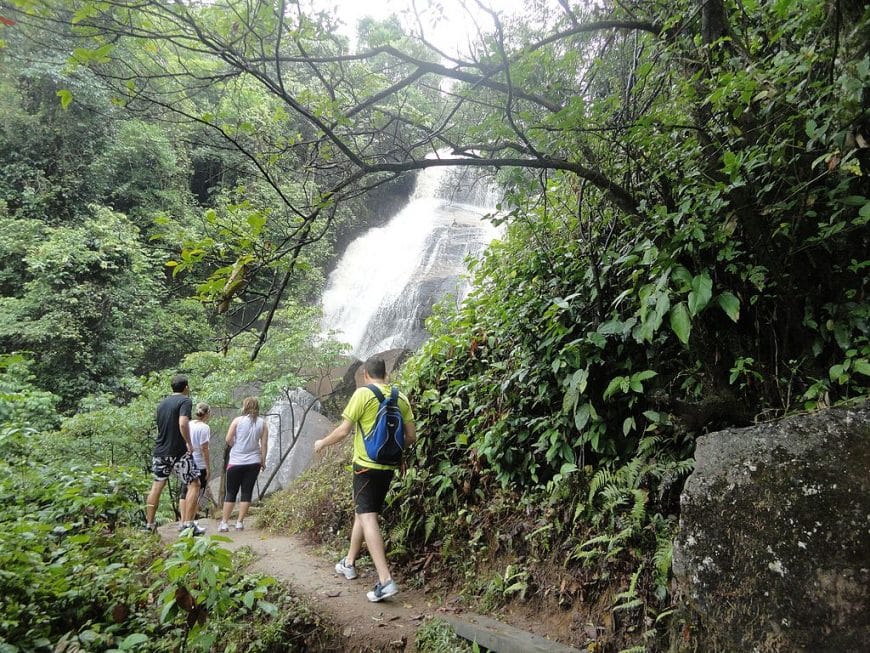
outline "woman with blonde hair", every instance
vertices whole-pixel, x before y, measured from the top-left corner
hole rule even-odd
[[[189,423],[189,430],[191,442],[193,449],[193,459],[199,471],[199,490],[188,498],[188,483],[184,484],[179,495],[179,515],[185,515],[186,500],[192,500],[198,505],[201,498],[207,490],[207,484],[209,476],[210,462],[209,452],[210,428],[208,424],[211,415],[208,403],[201,402],[196,405],[193,418]],[[191,519],[196,516],[196,508],[190,512]],[[180,527],[184,525],[183,520]]]
[[[223,507],[223,516],[218,529],[220,533],[229,531],[228,523],[238,495],[241,494],[237,521],[235,526],[236,530],[243,530],[245,517],[251,504],[253,489],[260,471],[264,468],[268,447],[268,424],[259,414],[259,400],[255,397],[247,397],[243,400],[241,416],[235,418],[231,423],[226,436],[226,443],[230,449],[226,474],[226,491]]]

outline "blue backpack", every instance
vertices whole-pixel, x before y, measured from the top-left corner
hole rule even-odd
[[[379,403],[378,413],[374,424],[369,433],[363,432],[363,439],[367,456],[374,462],[386,465],[400,465],[404,446],[404,434],[403,421],[398,404],[399,391],[397,387],[393,385],[389,398],[385,398],[382,392],[373,384],[365,386],[372,391]]]

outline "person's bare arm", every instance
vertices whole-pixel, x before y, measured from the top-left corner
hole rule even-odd
[[[209,476],[210,463],[209,450],[208,442],[202,442],[201,448],[205,466],[206,480],[208,480]]]
[[[265,467],[266,460],[268,449],[268,441],[269,429],[268,422],[264,421],[264,422],[260,437],[261,470]]]
[[[190,421],[189,417],[185,415],[179,415],[179,420],[178,422],[181,433],[186,445],[188,453],[193,453],[193,447],[190,435],[189,423]]]
[[[324,448],[332,445],[342,440],[353,431],[353,425],[348,419],[343,419],[341,423],[328,435],[324,438],[315,441],[314,446],[315,452],[319,452]]]
[[[405,445],[408,446],[412,445],[416,442],[417,438],[416,431],[416,425],[412,422],[404,422],[404,433]]]
[[[236,436],[236,430],[237,426],[238,418],[235,418],[231,423],[229,428],[225,439],[228,447],[232,447],[234,444]]]

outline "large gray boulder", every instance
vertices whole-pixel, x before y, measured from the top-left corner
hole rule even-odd
[[[675,543],[673,564],[677,595],[687,622],[683,631],[673,638],[673,650],[740,652],[870,651],[870,408],[867,403],[852,409],[836,408],[748,428],[726,430],[698,438],[695,470],[688,479],[681,499],[681,530]]]

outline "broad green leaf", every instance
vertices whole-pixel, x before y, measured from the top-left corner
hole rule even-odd
[[[616,392],[618,390],[624,393],[628,391],[630,386],[630,381],[629,377],[621,376],[617,376],[610,381],[603,395],[605,400],[613,396]]]
[[[123,650],[133,650],[135,647],[148,641],[150,639],[147,635],[140,633],[134,633],[129,635],[121,642],[120,647]]]
[[[726,314],[732,321],[736,322],[739,320],[740,310],[740,301],[736,296],[727,291],[720,294],[717,299],[719,305]]]
[[[688,307],[689,311],[692,316],[696,315],[707,306],[712,295],[712,281],[705,271],[703,274],[695,276],[692,281],[692,289],[688,296]]]
[[[656,371],[648,370],[647,370],[633,374],[630,378],[630,387],[632,391],[639,394],[644,392],[642,382],[643,381],[656,376]]]
[[[670,311],[670,324],[671,328],[683,344],[688,344],[689,337],[691,330],[691,319],[688,308],[684,302],[680,302]]]
[[[586,403],[578,407],[574,415],[574,420],[575,426],[578,431],[582,431],[589,421],[591,415],[590,404]]]

